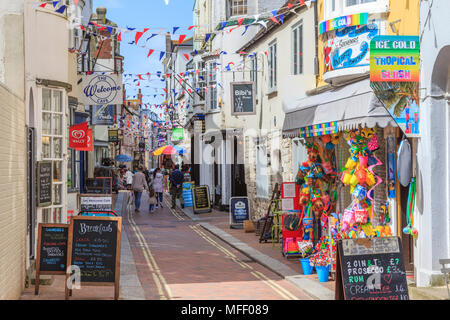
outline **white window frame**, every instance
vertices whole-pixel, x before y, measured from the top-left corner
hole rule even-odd
[[[208,111],[216,111],[219,109],[218,102],[217,76],[217,72],[216,70],[217,66],[217,62],[215,61],[210,61],[206,62],[206,84],[208,88],[205,95],[207,108]]]
[[[227,15],[228,19],[232,17],[239,17],[244,16],[248,14],[248,0],[227,0]]]
[[[374,13],[389,12],[389,0],[377,0],[373,2],[361,3],[361,0],[357,0],[359,4],[349,6],[345,5],[347,0],[335,0],[335,11],[332,10],[332,0],[325,0],[324,13],[324,21],[343,16],[353,14],[366,12],[370,13]]]
[[[258,92],[258,58],[257,54],[254,54],[250,59],[250,81],[253,81],[254,83],[255,88],[255,92]]]
[[[298,75],[303,74],[304,69],[303,56],[303,19],[296,24],[292,27],[291,32],[292,53],[291,70],[293,75]]]
[[[56,163],[60,163],[60,181],[55,181],[55,174],[54,174],[52,205],[42,209],[42,222],[47,223],[65,223],[66,219],[65,210],[64,212],[65,206],[67,190],[67,159],[65,159],[65,155],[67,152],[67,144],[68,128],[66,123],[67,111],[68,110],[66,93],[63,89],[59,89],[46,87],[42,87],[40,96],[41,98],[41,122],[43,125],[43,118],[45,113],[51,115],[50,126],[50,133],[44,133],[42,125],[40,130],[41,158],[42,161],[52,161],[52,171],[54,173]],[[61,93],[61,110],[59,111],[55,110],[53,95],[57,92]],[[60,134],[55,134],[53,116],[61,116],[61,130]],[[43,141],[44,137],[50,139],[50,156],[44,155],[43,148]],[[44,110],[44,91],[50,91],[50,110]],[[54,139],[61,139],[60,152],[60,156],[56,157],[54,153]],[[59,197],[60,203],[55,204],[55,191],[56,187],[60,187],[60,193]],[[58,218],[55,213],[56,211],[59,211]]]
[[[277,91],[277,41],[275,40],[269,44],[268,53],[268,92],[269,94]]]

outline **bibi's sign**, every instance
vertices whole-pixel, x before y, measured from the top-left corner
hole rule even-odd
[[[84,75],[82,79],[80,86],[80,90],[81,96],[80,102],[85,105],[118,105],[122,104],[123,100],[123,95],[122,82],[121,78],[117,75]]]

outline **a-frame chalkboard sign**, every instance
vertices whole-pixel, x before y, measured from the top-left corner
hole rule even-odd
[[[68,237],[69,224],[39,224],[38,231],[37,253],[36,260],[35,296],[39,294],[39,289],[40,275],[64,275],[66,272]]]
[[[406,275],[400,238],[396,237],[376,237],[378,238],[348,239],[339,240],[336,261],[336,273],[335,296],[335,300],[409,300],[408,288],[406,279]]]
[[[69,230],[68,251],[67,266],[73,265],[78,267],[80,271],[80,286],[114,286],[114,297],[116,301],[119,297],[120,265],[120,252],[122,217],[101,217],[77,216],[72,218]],[[66,299],[71,295],[71,291],[66,284]],[[66,283],[71,276],[69,267],[66,276]]]

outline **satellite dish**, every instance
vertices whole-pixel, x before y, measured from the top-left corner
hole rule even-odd
[[[408,140],[404,139],[400,144],[397,154],[397,174],[399,181],[402,186],[407,187],[411,181],[412,173],[412,158],[411,147]]]

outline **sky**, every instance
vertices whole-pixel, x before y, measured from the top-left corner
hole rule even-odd
[[[107,12],[106,17],[117,24],[121,28],[137,28],[134,32],[122,34],[121,55],[124,56],[124,74],[145,74],[149,72],[152,74],[151,81],[140,81],[143,96],[144,104],[161,104],[165,99],[161,94],[165,93],[162,89],[165,83],[156,76],[156,71],[163,71],[162,61],[159,60],[161,51],[165,51],[165,37],[162,35],[158,35],[146,41],[154,33],[160,33],[164,34],[168,31],[172,33],[174,27],[180,27],[171,38],[178,40],[179,34],[186,34],[189,38],[193,32],[186,29],[193,24],[193,12],[194,0],[93,0],[94,12],[96,8],[102,6],[107,8]],[[144,28],[150,28],[140,39],[137,46],[128,44],[135,39],[136,31],[143,31]],[[133,98],[137,93],[137,86],[126,86],[127,98]],[[147,57],[150,49],[156,50],[148,59]],[[147,48],[141,48],[144,44]],[[136,85],[137,82],[130,82]],[[158,94],[156,98],[153,95]]]

